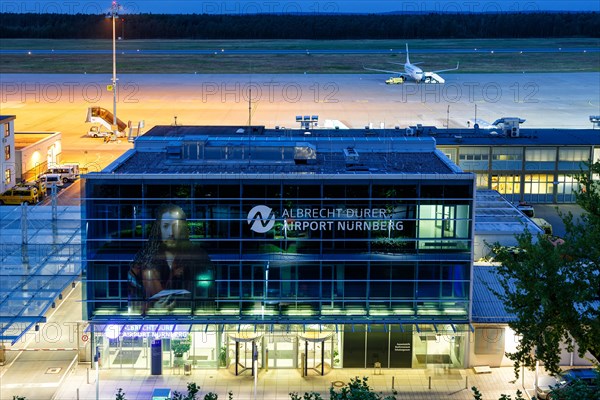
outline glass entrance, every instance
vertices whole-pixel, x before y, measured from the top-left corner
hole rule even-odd
[[[414,335],[413,339],[414,351],[413,367],[418,368],[425,368],[428,366],[447,366],[460,368],[463,364],[464,354],[464,342],[462,333],[448,334],[439,334],[428,332],[424,332]]]
[[[298,343],[297,338],[292,335],[272,335],[266,339],[266,348],[268,351],[268,368],[296,368],[298,364],[297,353],[298,355]]]
[[[245,373],[253,375],[262,368],[263,363],[262,352],[262,335],[242,332],[240,334],[234,335],[228,335],[227,350],[227,369],[236,376]]]
[[[324,375],[331,371],[333,358],[332,353],[332,343],[330,339],[332,333],[307,332],[299,336],[298,343],[299,361],[302,376],[306,376],[311,372],[315,372],[320,375]]]

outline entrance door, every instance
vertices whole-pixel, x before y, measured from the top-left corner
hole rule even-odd
[[[332,355],[331,348],[331,340],[327,337],[320,337],[308,340],[300,336],[298,350],[300,354],[299,357],[300,365],[302,376],[307,376],[312,371],[313,371],[320,375],[324,375],[331,370]]]
[[[252,376],[262,367],[261,350],[262,352],[261,337],[250,339],[241,340],[238,338],[230,337],[228,345],[231,356],[228,369],[236,375],[239,375],[248,371]],[[255,364],[253,361],[256,359]]]
[[[298,344],[296,337],[291,337],[291,335],[273,335],[273,338],[265,339],[267,342],[266,347],[268,351],[268,368],[296,368],[298,364],[297,354],[298,352],[297,348]]]

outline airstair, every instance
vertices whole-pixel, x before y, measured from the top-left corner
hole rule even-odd
[[[90,107],[89,106],[85,123],[96,123],[101,125],[109,131],[114,131],[113,126],[113,122],[115,121],[113,113],[106,109],[101,107]],[[136,137],[140,135],[144,126],[144,121],[139,121],[135,127],[130,120],[127,124],[118,118],[116,119],[117,136],[123,137],[127,136],[129,142],[133,142]]]

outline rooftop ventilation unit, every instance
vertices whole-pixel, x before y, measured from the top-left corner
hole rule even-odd
[[[344,153],[346,165],[353,165],[358,163],[359,161],[359,155],[357,151],[353,148],[349,147],[344,149]]]
[[[294,147],[294,162],[297,164],[304,164],[315,163],[317,158],[317,154],[315,146],[307,142],[297,142]]]

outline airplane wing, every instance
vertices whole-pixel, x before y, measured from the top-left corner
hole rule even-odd
[[[457,66],[455,68],[440,70],[432,71],[430,71],[428,72],[437,73],[450,71],[457,70],[459,69],[459,64],[457,61]]]
[[[406,64],[404,63],[388,61],[388,63],[394,64],[396,65],[400,65],[404,66]],[[415,63],[411,63],[411,65],[416,65],[423,64],[423,62],[419,62]]]
[[[363,67],[363,69],[371,71],[388,73],[397,75],[401,76],[405,76],[405,72],[386,70]]]

